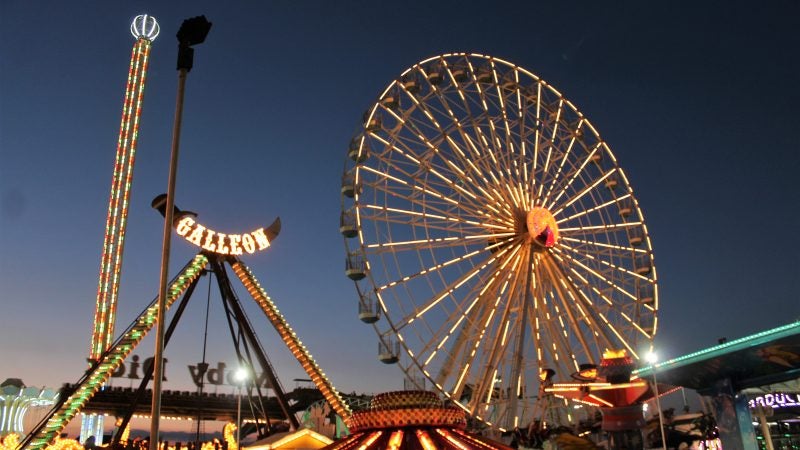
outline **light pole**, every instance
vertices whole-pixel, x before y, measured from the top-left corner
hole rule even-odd
[[[659,421],[659,425],[662,442],[662,446],[663,450],[667,450],[664,427],[662,410],[660,404],[657,377],[656,373],[657,371],[656,364],[657,360],[657,356],[655,352],[651,351],[646,355],[646,360],[651,364],[653,377],[653,382],[656,405]]]
[[[234,377],[237,384],[238,395],[237,404],[237,424],[236,422],[237,429],[236,446],[237,450],[241,448],[240,444],[241,440],[241,391],[242,387],[248,378],[248,371],[245,367],[241,367],[235,372]]]
[[[162,242],[162,255],[160,271],[159,293],[157,306],[156,333],[156,339],[154,355],[154,368],[151,410],[150,450],[159,450],[159,425],[161,410],[161,387],[164,369],[164,362],[163,355],[164,351],[168,272],[171,243],[171,234],[173,227],[174,199],[184,98],[186,77],[193,65],[193,46],[203,43],[210,29],[211,23],[206,20],[205,15],[184,20],[176,36],[179,42],[177,67],[178,71],[178,85],[175,115],[173,125],[172,143],[168,179],[168,189],[166,198],[164,226]]]

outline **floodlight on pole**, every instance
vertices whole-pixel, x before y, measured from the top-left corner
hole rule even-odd
[[[150,450],[159,450],[159,426],[161,407],[161,383],[163,375],[163,356],[165,328],[164,324],[165,320],[169,261],[171,242],[171,233],[173,228],[174,198],[176,180],[186,76],[192,67],[193,59],[193,50],[191,46],[203,43],[212,25],[204,16],[199,16],[184,20],[176,36],[179,43],[177,67],[178,71],[178,84],[175,113],[173,125],[172,142],[168,178],[168,186],[165,207],[165,212],[162,242],[162,254],[160,272],[159,294],[156,324],[156,339],[154,357],[153,392],[151,410]]]
[[[659,426],[661,437],[663,450],[666,450],[667,447],[664,428],[663,417],[659,396],[657,376],[657,364],[658,358],[656,353],[651,349],[645,356],[646,361],[651,365],[653,377],[653,385],[657,411],[659,420]]]

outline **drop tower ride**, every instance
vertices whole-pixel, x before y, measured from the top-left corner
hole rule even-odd
[[[132,22],[130,30],[136,41],[132,49],[113,173],[101,259],[93,329],[90,347],[90,363],[97,361],[113,342],[117,302],[126,230],[128,210],[135,158],[138,140],[139,122],[142,109],[147,70],[152,43],[159,34],[160,28],[154,17],[147,15],[138,15]],[[81,435],[82,440],[93,434],[98,439],[102,439],[103,425],[101,415],[95,418],[84,416]]]

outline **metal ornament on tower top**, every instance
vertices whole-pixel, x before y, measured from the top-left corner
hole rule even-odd
[[[139,15],[135,17],[131,25],[131,34],[137,39],[146,39],[153,42],[159,34],[160,30],[160,27],[154,16],[146,15]]]

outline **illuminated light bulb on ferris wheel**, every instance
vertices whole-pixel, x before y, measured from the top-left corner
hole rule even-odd
[[[132,35],[137,39],[146,39],[153,42],[160,33],[160,26],[154,17],[146,14],[136,16],[131,24],[130,30]]]

